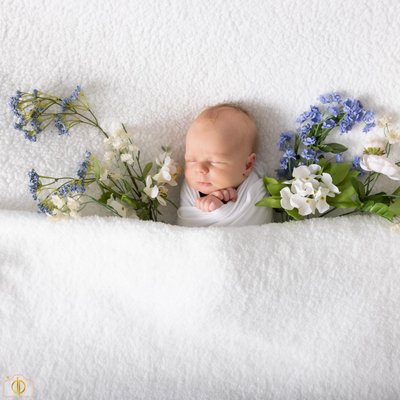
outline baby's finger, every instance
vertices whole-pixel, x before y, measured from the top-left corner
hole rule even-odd
[[[237,199],[237,190],[233,188],[229,188],[228,191],[229,189],[229,200],[234,201],[238,200]]]
[[[210,194],[215,197],[216,197],[221,200],[224,200],[224,196],[221,190],[217,190],[219,191],[215,191]]]

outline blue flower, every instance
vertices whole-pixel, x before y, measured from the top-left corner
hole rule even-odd
[[[92,154],[88,151],[86,151],[85,154],[85,159],[81,164],[77,173],[77,176],[83,181],[85,177],[89,163],[89,159],[91,155]]]
[[[366,172],[361,168],[360,164],[361,158],[360,156],[355,156],[352,162],[352,166],[353,168],[361,173],[360,175],[362,175]]]
[[[68,98],[63,99],[61,104],[62,106],[62,111],[64,111],[67,109],[68,105],[77,100],[79,96],[81,90],[81,86],[79,85],[77,85],[77,86],[71,95],[72,96],[66,97]]]
[[[287,149],[286,149],[283,155],[283,158],[291,159],[295,159],[296,158],[296,154],[293,149],[289,148]]]
[[[327,119],[329,120],[324,121],[322,125],[322,128],[332,128],[336,126],[336,122],[332,119]]]
[[[40,204],[39,202],[37,206],[38,208],[38,213],[41,213],[53,215],[53,214],[50,208],[44,204],[40,202]]]
[[[375,123],[373,122],[374,123],[369,123],[364,126],[363,131],[365,133],[369,132],[374,126],[375,128]]]
[[[322,118],[322,115],[318,107],[314,106],[310,106],[310,119],[314,124],[320,122]]]
[[[31,193],[34,200],[37,200],[37,192],[41,185],[39,178],[39,176],[34,169],[32,169],[28,172],[29,180],[29,189]]]
[[[329,93],[324,95],[319,96],[318,99],[321,103],[326,104],[335,102],[340,103],[341,101],[341,96],[334,92],[333,93]]]
[[[81,180],[81,185],[71,184],[68,183],[61,186],[58,190],[59,195],[64,196],[66,196],[71,193],[83,193],[85,192],[85,188],[82,181]]]
[[[68,132],[68,128],[63,120],[61,115],[59,114],[58,113],[54,120],[55,125],[59,131],[59,134],[62,135],[66,135],[70,132]]]
[[[331,106],[327,108],[328,114],[329,112],[332,116],[337,117],[339,114],[339,108],[337,107],[333,107]]]
[[[305,135],[309,133],[312,127],[313,126],[308,123],[304,125],[297,129],[297,130],[300,134],[301,135]]]
[[[303,158],[310,161],[316,161],[317,159],[317,153],[316,151],[312,149],[307,148],[303,150],[301,154],[300,154],[302,158]]]
[[[366,111],[363,117],[363,121],[369,124],[373,123],[374,121],[374,112],[373,112],[369,110],[367,111]]]
[[[21,98],[22,94],[22,92],[18,90],[16,93],[16,95],[11,97],[8,102],[8,104],[10,108],[14,115],[20,118],[23,118],[22,114],[20,113],[19,106],[19,102]]]
[[[293,135],[291,132],[284,132],[280,134],[280,137],[277,144],[280,151],[284,151],[285,150],[287,145],[290,145]]]
[[[316,140],[316,137],[314,136],[309,136],[311,137],[305,136],[301,136],[302,142],[304,145],[309,146],[315,144]]]
[[[344,158],[342,153],[339,153],[335,155],[335,159],[337,163],[339,163],[343,162]]]

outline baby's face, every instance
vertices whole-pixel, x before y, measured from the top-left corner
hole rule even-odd
[[[185,177],[186,181],[190,187],[203,193],[207,194],[220,189],[239,186],[246,178],[243,174],[249,173],[254,162],[255,158],[255,154],[251,152],[251,147],[248,136],[240,132],[235,125],[235,121],[227,119],[215,120],[199,117],[193,123],[189,129],[186,138],[185,167]]]

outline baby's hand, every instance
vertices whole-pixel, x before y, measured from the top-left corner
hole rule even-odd
[[[237,193],[236,189],[232,188],[220,189],[222,190],[215,191],[206,196],[202,198],[197,199],[196,203],[196,207],[203,211],[208,212],[214,211],[222,206],[224,202],[235,201],[237,200]]]
[[[213,192],[210,194],[220,199],[221,201],[225,202],[234,201],[234,203],[237,199],[237,190],[234,188],[230,187],[230,188],[221,189]]]
[[[205,212],[210,212],[215,210],[223,205],[223,202],[219,199],[211,194],[207,195],[207,196],[200,198],[196,200],[196,207]]]

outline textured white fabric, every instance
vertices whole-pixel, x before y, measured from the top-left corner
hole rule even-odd
[[[267,162],[267,173],[273,175],[280,156],[275,144],[279,133],[295,127],[295,118],[313,104],[318,95],[335,89],[361,99],[366,106],[378,111],[398,113],[400,36],[400,2],[396,0],[321,1],[231,0],[174,1],[110,0],[1,0],[0,11],[0,208],[0,354],[0,379],[19,372],[34,380],[38,400],[116,399],[308,399],[396,399],[400,397],[399,232],[392,232],[386,221],[360,217],[234,228],[191,228],[99,217],[53,224],[34,214],[11,212],[4,209],[35,210],[35,205],[27,188],[27,172],[33,167],[43,175],[69,176],[74,173],[86,150],[102,155],[102,135],[86,126],[73,130],[70,137],[61,137],[54,131],[43,133],[36,143],[28,143],[13,127],[13,118],[6,108],[7,98],[17,90],[30,91],[37,87],[65,98],[80,83],[104,128],[121,121],[133,132],[146,160],[153,159],[163,144],[173,145],[175,158],[183,165],[184,134],[201,108],[223,101],[239,101],[254,115],[259,129],[259,156]],[[350,147],[351,155],[361,153],[364,134],[358,129],[333,139]],[[167,222],[175,222],[176,210],[170,206],[165,213]],[[178,204],[179,187],[172,189],[171,199]]]
[[[204,226],[233,226],[260,225],[266,223],[272,222],[272,210],[265,207],[261,207],[254,205],[261,199],[266,196],[266,192],[262,177],[253,170],[243,183],[238,187],[237,192],[238,197],[235,202],[231,201],[223,205],[219,208],[211,212],[205,212],[199,209],[195,205],[197,200],[200,196],[199,192],[190,187],[184,179],[182,186],[180,196],[180,206],[177,212],[178,215],[177,224],[183,226],[195,226],[199,227]]]
[[[381,219],[367,217],[349,217],[247,227],[186,228],[159,223],[96,217],[54,222],[33,213],[0,211],[0,377],[20,373],[34,381],[37,400],[202,399],[228,400],[237,399],[286,399],[328,400],[349,399],[393,400],[400,397],[400,268],[400,230],[392,230],[391,224]]]

